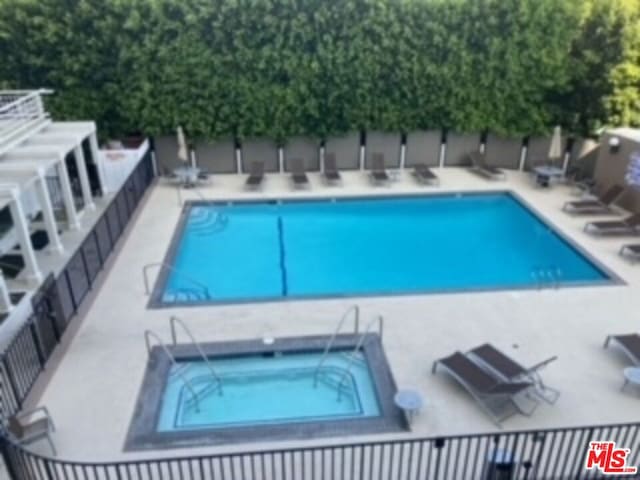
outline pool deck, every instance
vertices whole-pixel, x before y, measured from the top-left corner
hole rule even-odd
[[[560,208],[565,201],[573,199],[568,188],[560,185],[544,190],[534,187],[529,175],[509,171],[505,182],[485,180],[457,167],[440,170],[441,187],[419,187],[406,171],[390,187],[371,187],[362,172],[345,172],[343,187],[324,187],[316,173],[311,175],[311,190],[292,192],[287,175],[268,175],[264,192],[249,193],[242,190],[244,176],[228,175],[213,176],[212,185],[199,189],[207,199],[264,198],[421,193],[426,195],[451,191],[513,190],[560,230],[627,283],[609,286],[551,289],[310,300],[149,310],[142,280],[142,266],[163,260],[180,214],[176,189],[160,181],[147,195],[98,284],[70,330],[29,399],[28,406],[47,405],[58,427],[54,437],[61,459],[103,461],[332,443],[413,436],[429,436],[496,431],[495,425],[467,392],[445,373],[431,374],[432,362],[457,350],[465,351],[487,341],[529,366],[553,355],[560,357],[542,372],[545,382],[563,392],[556,405],[541,404],[531,417],[518,416],[505,420],[503,431],[637,421],[640,391],[620,391],[627,359],[614,348],[602,349],[606,335],[638,331],[640,265],[634,266],[617,257],[620,246],[633,238],[594,238],[582,232],[585,218],[567,216]],[[178,315],[203,342],[308,335],[330,335],[344,311],[352,304],[359,304],[365,321],[377,313],[385,318],[383,343],[397,386],[419,389],[428,405],[414,421],[411,433],[344,437],[171,450],[123,453],[123,447],[145,370],[147,356],[143,335],[148,328],[170,341],[169,316]],[[184,199],[199,199],[194,191],[182,190]],[[46,445],[34,444],[34,449],[47,454]]]

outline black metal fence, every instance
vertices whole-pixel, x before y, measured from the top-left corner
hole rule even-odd
[[[159,458],[106,463],[70,462],[34,455],[6,440],[0,440],[1,449],[10,474],[15,480],[292,480],[449,480],[484,479],[488,480],[535,479],[582,479],[601,478],[601,472],[596,469],[588,471],[585,466],[590,440],[613,440],[619,446],[631,449],[627,465],[637,465],[640,453],[638,442],[639,423],[549,430],[528,431],[363,443],[203,456]]]
[[[18,411],[63,335],[68,325],[85,298],[133,214],[138,204],[154,177],[151,154],[147,153],[129,177],[78,249],[71,257],[65,267],[57,277],[50,275],[33,298],[33,315],[16,333],[0,356],[0,416],[5,418]]]

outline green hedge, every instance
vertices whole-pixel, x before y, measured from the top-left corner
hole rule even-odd
[[[147,134],[171,133],[181,123],[191,137],[268,136],[278,140],[300,134],[321,136],[362,129],[405,131],[421,128],[449,128],[461,131],[490,130],[500,134],[544,134],[556,121],[582,133],[606,122],[639,123],[638,64],[638,0],[180,0],[0,0],[0,85],[16,88],[48,87],[57,90],[49,104],[56,118],[95,118],[103,132],[111,136],[139,130]]]

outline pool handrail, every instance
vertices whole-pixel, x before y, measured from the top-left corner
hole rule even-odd
[[[338,402],[341,398],[342,385],[351,372],[351,369],[364,342],[364,341],[376,322],[378,326],[379,337],[382,338],[384,319],[382,315],[379,314],[370,320],[355,346],[348,360],[347,366],[345,367],[341,378],[336,387],[338,394]]]
[[[151,346],[150,337],[156,340],[157,344],[165,354],[175,368],[174,372],[180,377],[184,384],[189,390],[192,396],[197,412],[200,412],[198,396],[190,381],[179,368],[177,362],[160,337],[156,333],[151,330],[145,330],[144,334],[146,347],[149,355],[151,352]]]
[[[150,295],[150,289],[148,275],[148,270],[153,267],[158,267],[166,268],[176,273],[183,278],[187,280],[203,290],[205,297],[207,300],[211,299],[211,295],[209,289],[205,284],[186,275],[182,272],[171,265],[165,262],[155,262],[144,265],[142,269],[143,273],[144,286],[145,290],[145,295]]]
[[[177,345],[177,335],[175,326],[177,322],[190,339],[192,344],[196,349],[210,371],[213,378],[218,382],[219,388],[219,394],[223,395],[223,383],[221,378],[215,371],[199,342],[197,342],[194,335],[184,322],[178,317],[173,314],[170,318],[170,324],[173,346]]]
[[[332,335],[326,345],[322,355],[318,363],[314,372],[314,388],[317,387],[317,382],[318,374],[330,351],[338,335],[351,312],[354,312],[354,332],[356,336],[359,332],[359,323],[360,309],[358,305],[354,304],[349,307],[343,314]]]

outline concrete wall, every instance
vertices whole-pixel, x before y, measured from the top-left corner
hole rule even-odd
[[[545,163],[548,159],[548,155],[551,143],[551,137],[531,137],[528,143],[524,169],[529,171],[536,166]],[[563,140],[563,145],[565,144]]]
[[[490,133],[487,137],[485,145],[485,153],[487,164],[501,168],[512,169],[518,169],[519,167],[522,151],[523,140],[518,138],[505,138]]]
[[[159,173],[162,174],[169,172],[183,164],[177,157],[178,151],[178,146],[176,136],[172,135],[173,136],[162,136],[154,138],[154,147]]]
[[[625,177],[630,156],[633,152],[640,151],[640,140],[636,141],[616,134],[613,132],[607,132],[602,136],[594,173],[594,177],[600,189],[605,189],[614,184],[620,184],[626,187]],[[628,188],[626,192],[621,196],[617,203],[624,208],[633,212],[640,212],[640,190],[635,190]],[[617,153],[612,153],[608,145],[609,139],[613,136],[620,138],[620,147]]]
[[[242,168],[243,172],[248,172],[250,167],[251,163],[257,161],[264,162],[265,168],[265,172],[279,172],[279,162],[278,149],[276,143],[267,139],[245,139],[241,145],[241,154]]]
[[[352,133],[342,137],[332,137],[326,140],[325,147],[325,153],[334,153],[336,157],[336,162],[338,169],[352,170],[359,169],[360,147],[360,137],[359,133]]]
[[[197,165],[209,172],[214,173],[237,173],[237,167],[234,141],[231,139],[215,142],[200,142],[195,145],[195,154]]]
[[[444,164],[446,166],[466,166],[470,164],[465,158],[466,154],[473,151],[478,151],[480,144],[480,134],[460,134],[453,132],[449,132],[447,135],[447,139]]]
[[[320,142],[316,139],[305,137],[297,137],[288,140],[283,149],[285,171],[291,171],[290,164],[291,159],[298,158],[302,159],[307,171],[319,171],[320,167],[319,150]]]
[[[384,163],[386,168],[399,168],[400,164],[401,141],[401,137],[400,133],[391,133],[372,131],[366,133],[365,156],[365,168],[368,169],[372,168],[372,162],[373,154],[378,153],[384,155]]]
[[[405,162],[405,167],[412,167],[419,164],[423,164],[434,167],[439,166],[440,152],[441,148],[442,134],[439,130],[433,130],[431,131],[419,131],[408,133],[406,139]]]

